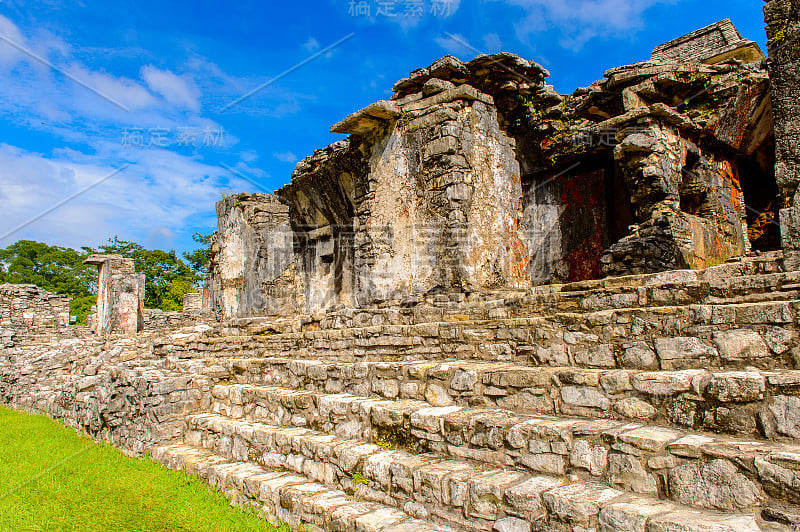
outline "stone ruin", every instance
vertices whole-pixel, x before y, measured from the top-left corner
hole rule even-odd
[[[548,87],[543,67],[510,54],[480,56],[467,64],[448,56],[396,83],[392,99],[371,104],[332,128],[348,136],[298,163],[289,183],[275,194],[236,194],[220,201],[207,291],[187,297],[186,311],[205,313],[188,326],[141,327],[138,277],[112,257],[95,258],[101,269],[98,324],[111,333],[38,341],[15,337],[0,352],[0,401],[15,408],[41,412],[126,450],[202,477],[236,504],[294,528],[335,532],[486,531],[509,532],[766,532],[800,530],[800,225],[798,179],[800,17],[794,0],[771,0],[765,5],[769,61],[726,20],[657,48],[651,60],[609,70],[602,79],[566,97]]]
[[[544,82],[549,73],[540,66],[510,54],[482,55],[467,64],[448,56],[396,83],[392,99],[374,103],[333,126],[331,131],[349,135],[298,163],[289,183],[275,194],[238,194],[218,203],[219,227],[213,248],[212,291],[218,318],[322,313],[335,308],[364,308],[386,304],[404,305],[438,293],[461,298],[492,292],[525,291],[536,285],[712,266],[733,257],[793,247],[790,224],[781,232],[778,222],[780,208],[793,205],[776,173],[776,133],[771,105],[781,97],[772,93],[766,62],[756,44],[742,39],[728,19],[655,49],[652,60],[610,70],[601,81],[565,97]]]
[[[756,42],[743,38],[729,19],[725,19],[658,46],[653,51],[651,59],[655,61],[676,62],[682,62],[689,61],[708,64],[715,64],[732,59],[740,60],[745,63],[752,63],[766,58]]]
[[[125,258],[120,255],[105,255],[97,254],[89,257],[82,262],[85,264],[98,266],[98,277],[97,304],[93,308],[91,323],[91,328],[97,335],[101,336],[110,332],[129,333],[137,333],[143,329],[143,322],[145,286],[145,276],[135,272],[133,259]]]
[[[11,347],[17,344],[35,339],[46,342],[82,333],[82,328],[71,328],[69,308],[71,299],[67,296],[54,294],[33,285],[23,285],[1,284],[0,289],[0,348]]]

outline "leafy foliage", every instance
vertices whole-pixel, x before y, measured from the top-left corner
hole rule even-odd
[[[195,233],[192,237],[195,242],[202,247],[192,252],[184,252],[183,256],[197,278],[201,279],[205,278],[210,260],[211,256],[210,245],[211,235],[204,235],[200,233]]]
[[[84,323],[95,298],[97,283],[97,271],[93,266],[83,265],[82,262],[87,255],[88,249],[80,251],[27,240],[21,240],[0,251],[0,283],[23,284],[34,284],[51,292],[69,295],[73,298],[70,308],[71,315],[77,315],[79,323]]]

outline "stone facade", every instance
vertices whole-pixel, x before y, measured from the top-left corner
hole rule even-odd
[[[133,259],[124,258],[120,255],[92,255],[83,263],[98,266],[99,274],[97,297],[97,301],[91,322],[93,332],[99,336],[115,333],[129,334],[141,331],[143,327],[143,323],[145,280],[144,274],[136,274]]]
[[[14,407],[41,411],[133,453],[148,453],[167,466],[201,475],[238,505],[253,507],[271,521],[335,531],[483,531],[512,529],[527,532],[596,530],[619,531],[664,530],[740,532],[790,531],[798,513],[797,475],[800,471],[798,362],[800,278],[796,272],[781,272],[779,253],[695,271],[687,270],[540,288],[519,300],[445,302],[438,298],[408,309],[366,309],[331,312],[320,322],[260,318],[118,338],[73,340],[4,349],[0,357],[0,399]]]
[[[33,285],[20,285],[2,284],[0,288],[0,346],[5,347],[32,341],[45,342],[61,337],[70,337],[81,331],[81,327],[71,327],[69,321],[69,309],[71,300],[68,296],[53,294]]]
[[[661,61],[683,61],[690,60],[710,64],[718,63],[733,58],[749,63],[762,60],[765,56],[754,41],[743,39],[730,20],[725,19],[656,47],[653,51],[651,59]]]
[[[234,196],[219,203],[220,224],[213,249],[212,279],[213,307],[222,318],[301,313],[313,316],[333,308],[401,305],[435,293],[461,297],[493,291],[525,290],[537,285],[688,268],[704,268],[750,252],[779,249],[781,238],[777,221],[781,200],[775,175],[774,136],[769,75],[762,62],[747,64],[732,59],[715,64],[700,64],[696,52],[675,44],[670,56],[613,69],[597,82],[566,97],[545,84],[546,69],[511,54],[480,56],[467,64],[448,56],[394,84],[392,100],[375,102],[333,126],[331,131],[349,135],[298,163],[289,183],[272,196],[261,194]],[[741,40],[729,20],[687,37],[681,43],[703,43],[709,33],[720,32],[733,44]]]

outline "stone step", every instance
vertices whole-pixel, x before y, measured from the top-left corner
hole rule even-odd
[[[295,358],[349,360],[425,360],[449,358],[510,361],[539,365],[632,369],[744,368],[750,366],[768,369],[797,366],[800,362],[799,324],[800,320],[800,300],[783,302],[724,305],[696,305],[617,310],[588,313],[561,313],[539,318],[441,322],[412,325],[395,325],[235,337],[195,336],[156,343],[153,348],[156,355],[169,358],[238,357],[260,357],[281,356],[290,351]]]
[[[682,478],[682,492],[674,497],[696,505],[712,501],[717,506],[725,506],[724,512],[692,509],[682,502],[660,500],[656,497],[624,492],[594,480],[581,480],[573,476],[532,474],[528,471],[492,467],[474,462],[444,458],[431,454],[416,454],[303,428],[288,428],[235,420],[223,416],[203,414],[188,417],[187,444],[205,448],[226,458],[239,461],[253,460],[266,468],[290,469],[328,487],[351,493],[364,500],[401,508],[414,516],[438,521],[475,531],[504,530],[503,523],[516,525],[512,530],[529,530],[514,519],[529,523],[534,530],[572,530],[577,527],[619,531],[632,530],[677,530],[661,520],[669,515],[669,523],[677,522],[677,515],[684,515],[683,530],[764,530],[756,519],[766,498],[757,485],[742,475],[734,479],[725,476],[733,463],[723,459],[714,460],[696,473],[702,484],[688,472]],[[713,523],[722,528],[707,528]],[[706,495],[697,498],[699,490]]]
[[[318,322],[321,329],[335,329],[394,324],[418,324],[458,317],[472,321],[490,319],[539,315],[561,311],[596,311],[616,308],[698,304],[740,303],[797,299],[800,280],[797,272],[782,272],[777,258],[724,264],[699,271],[684,270],[533,287],[528,291],[500,291],[487,293],[418,295],[406,300],[391,301],[372,309],[345,309],[330,312]],[[263,318],[236,318],[227,324],[228,329],[255,333],[267,331],[285,332],[301,328],[311,317],[301,317],[296,320]]]
[[[232,383],[274,386],[294,390],[313,401],[332,393],[346,393],[366,397],[423,401],[434,407],[475,406],[504,409],[520,414],[555,415],[665,424],[687,429],[721,432],[784,441],[800,438],[800,417],[793,413],[800,410],[800,370],[767,371],[752,369],[745,371],[710,371],[699,369],[671,371],[605,370],[564,367],[531,367],[499,362],[448,361],[410,362],[365,362],[353,363],[271,358],[267,359],[233,359],[211,360],[204,372],[211,378]],[[252,400],[260,400],[256,387],[248,389]]]
[[[434,321],[447,321],[457,317],[463,320],[473,321],[543,316],[560,312],[591,312],[671,306],[741,304],[789,301],[800,299],[800,272],[777,273],[705,280],[699,280],[695,271],[681,271],[655,275],[648,279],[612,279],[571,284],[535,287],[531,293],[511,295],[500,299],[471,302],[442,301],[403,309],[347,309],[328,313],[320,322],[320,329],[338,329],[380,325],[424,323]],[[243,328],[253,334],[269,329],[271,325],[267,322],[257,323],[242,322]]]
[[[195,447],[175,444],[156,448],[153,452],[154,459],[170,469],[179,470],[201,477],[227,496],[234,505],[253,508],[276,527],[285,522],[294,530],[323,530],[334,532],[456,532],[456,529],[414,518],[403,512],[379,503],[359,501],[340,490],[331,489],[304,476],[284,469],[266,469],[252,462],[241,461],[237,462]]]
[[[507,410],[472,407],[432,407],[424,402],[409,400],[391,401],[342,394],[326,395],[266,386],[234,385],[214,387],[212,410],[229,418],[277,426],[306,427],[347,438],[354,438],[416,452],[428,452],[449,458],[468,460],[498,467],[508,467],[535,473],[555,475],[577,474],[592,480],[601,480],[620,489],[653,495],[680,491],[685,476],[705,471],[704,464],[717,461],[719,467],[727,469],[727,477],[719,482],[736,482],[749,476],[767,492],[779,498],[781,493],[800,492],[791,486],[791,473],[788,484],[773,480],[770,463],[774,457],[788,453],[800,461],[800,445],[775,443],[676,430],[670,427],[605,420],[521,415]],[[735,471],[725,460],[739,464],[739,472]]]

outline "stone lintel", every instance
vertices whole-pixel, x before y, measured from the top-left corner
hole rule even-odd
[[[743,61],[745,63],[752,63],[766,59],[765,55],[756,42],[749,40],[744,40],[717,51],[717,55],[711,57],[702,61],[702,63],[711,65],[720,63],[730,59],[735,59]]]
[[[364,134],[384,124],[400,115],[400,110],[394,102],[386,100],[381,100],[370,105],[350,115],[343,120],[331,127],[331,133],[356,134]]]
[[[402,112],[411,112],[426,109],[426,108],[458,100],[478,100],[490,105],[494,105],[494,99],[489,95],[483,94],[475,88],[469,85],[464,84],[455,88],[444,91],[427,98],[412,102],[405,105],[401,106]]]
[[[124,256],[117,254],[93,254],[86,258],[83,262],[83,264],[100,266],[110,260],[124,260]]]

